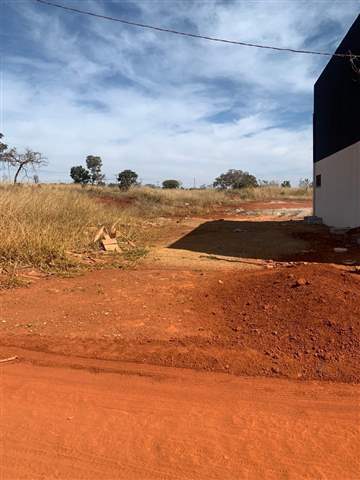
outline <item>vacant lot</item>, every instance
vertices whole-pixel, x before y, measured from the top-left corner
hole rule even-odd
[[[250,213],[241,207],[237,216],[214,220],[196,218],[179,221],[170,219],[164,224],[164,237],[148,245],[149,254],[132,269],[117,268],[97,270],[74,278],[34,278],[24,275],[27,280],[32,279],[33,285],[16,291],[10,290],[1,294],[2,309],[1,344],[40,351],[99,358],[231,372],[240,375],[284,376],[294,378],[359,381],[360,303],[360,277],[346,261],[360,261],[359,247],[353,246],[344,254],[334,253],[334,247],[343,244],[344,239],[332,238],[325,226],[307,225],[298,217],[307,209],[305,200],[296,209],[290,200],[286,205],[272,204],[272,215],[262,216],[263,205],[251,205]]]
[[[358,417],[360,346],[360,248],[345,235],[332,236],[326,226],[305,224],[302,218],[312,210],[309,198],[276,192],[267,199],[264,191],[244,200],[240,195],[210,192],[181,192],[135,191],[127,193],[54,189],[58,204],[63,195],[72,195],[67,216],[52,204],[48,188],[37,191],[40,212],[46,213],[51,240],[47,257],[32,225],[38,221],[38,236],[45,235],[47,225],[42,216],[25,219],[22,243],[15,238],[22,229],[13,225],[15,246],[11,257],[3,247],[3,272],[15,265],[15,284],[27,283],[26,287],[1,290],[0,359],[18,357],[12,362],[1,363],[5,419],[3,478],[68,478],[76,472],[75,478],[174,478],[357,479],[359,442]],[[93,241],[94,233],[102,224],[110,228],[117,221],[121,254],[104,254]],[[346,247],[346,251],[337,254],[333,247]],[[25,187],[22,200],[33,192]]]
[[[104,263],[104,256],[96,262],[90,257],[99,253],[99,244],[94,242],[94,238],[100,227],[105,226],[109,231],[114,227],[123,254],[109,260],[125,264],[144,255],[144,248],[152,239],[156,239],[166,226],[166,218],[183,218],[192,215],[209,215],[235,207],[242,201],[271,198],[310,198],[310,191],[298,189],[262,188],[239,191],[223,192],[214,190],[178,191],[144,188],[135,188],[127,192],[122,192],[117,189],[106,187],[90,187],[84,188],[73,185],[4,185],[0,186],[0,275],[0,285],[11,286],[16,284],[15,278],[19,270],[26,268],[35,268],[44,273],[67,273],[82,269],[91,269]]]

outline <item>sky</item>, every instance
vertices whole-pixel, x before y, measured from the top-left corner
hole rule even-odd
[[[125,169],[135,170],[143,183],[157,183],[169,178],[179,179],[186,186],[209,184],[220,174],[231,168],[246,170],[264,180],[289,180],[295,185],[301,177],[312,177],[312,131],[313,85],[328,61],[327,57],[274,52],[161,33],[68,12],[42,5],[32,0],[0,0],[0,47],[1,51],[0,128],[8,145],[40,151],[48,158],[48,165],[40,170],[40,181],[70,181],[69,172],[71,166],[85,164],[86,155],[101,155],[107,182],[114,182],[117,173]],[[359,2],[350,0],[317,1],[163,0],[56,0],[55,2],[101,14],[183,31],[235,40],[295,48],[334,52],[359,12]]]

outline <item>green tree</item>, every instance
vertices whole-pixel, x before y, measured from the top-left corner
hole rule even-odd
[[[132,186],[137,184],[138,176],[138,174],[131,170],[127,169],[119,173],[117,179],[119,188],[126,191],[127,190]]]
[[[237,189],[253,187],[259,187],[256,177],[247,172],[240,170],[233,169],[229,169],[226,173],[221,174],[220,176],[216,178],[213,184],[214,187],[222,189]]]
[[[84,167],[80,165],[81,166],[73,166],[70,171],[70,175],[74,182],[75,183],[84,185],[89,183],[91,179],[91,177],[89,171],[84,168]]]
[[[86,160],[86,164],[88,169],[90,173],[90,180],[91,184],[103,185],[104,183],[105,175],[101,173],[102,164],[102,160],[100,156],[87,155]]]
[[[289,180],[285,180],[281,183],[281,187],[284,188],[291,188],[291,184]]]
[[[170,179],[169,179],[162,182],[162,188],[165,189],[176,189],[180,188],[181,184],[178,180]]]

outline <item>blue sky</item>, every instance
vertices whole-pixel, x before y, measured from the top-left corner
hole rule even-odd
[[[135,170],[144,183],[154,183],[169,178],[177,178],[186,185],[210,183],[219,174],[230,168],[246,169],[261,179],[289,179],[295,184],[300,177],[312,176],[312,86],[327,61],[326,57],[278,53],[175,36],[74,14],[41,5],[31,0],[0,0],[1,86],[1,105],[0,130],[5,134],[7,143],[21,148],[29,147],[42,152],[50,163],[39,173],[42,181],[69,181],[69,167],[83,163],[88,154],[101,155],[108,182],[114,181],[116,173],[126,168]],[[334,51],[359,11],[357,0],[317,1],[156,0],[144,1],[100,0],[56,0],[63,4],[103,14],[180,30],[237,40],[270,44],[286,47]]]

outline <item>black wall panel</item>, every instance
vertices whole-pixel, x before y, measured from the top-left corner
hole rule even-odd
[[[360,73],[356,73],[353,69],[349,59],[337,57],[332,57],[317,81],[314,88],[314,163],[349,146],[360,141]],[[338,48],[336,53],[351,53],[360,55],[360,15],[359,15]],[[360,72],[360,58],[356,63]]]

